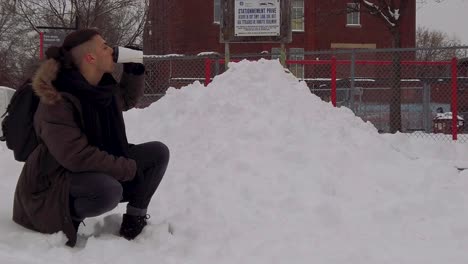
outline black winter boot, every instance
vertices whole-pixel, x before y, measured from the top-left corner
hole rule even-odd
[[[79,228],[79,225],[84,221],[82,220],[72,220],[73,225],[76,231],[77,232]]]
[[[132,215],[124,214],[120,230],[120,235],[128,240],[132,240],[142,232],[143,228],[147,225],[147,221],[150,217],[149,215],[141,216],[136,216]]]

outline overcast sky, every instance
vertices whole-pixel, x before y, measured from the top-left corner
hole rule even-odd
[[[419,25],[445,32],[450,36],[455,36],[461,40],[464,45],[468,45],[468,0],[445,0],[441,3],[437,3],[433,0],[429,0],[426,4],[418,6],[417,13],[417,25]]]

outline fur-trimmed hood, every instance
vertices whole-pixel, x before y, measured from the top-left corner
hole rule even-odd
[[[43,62],[34,75],[32,82],[32,86],[34,91],[39,97],[43,103],[50,104],[54,104],[62,99],[61,95],[56,88],[52,83],[57,77],[57,75],[60,69],[60,63],[53,59],[49,59]]]

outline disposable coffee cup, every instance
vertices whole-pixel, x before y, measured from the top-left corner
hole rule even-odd
[[[143,63],[143,51],[139,50],[136,50],[118,46],[113,48],[113,59],[115,63]]]

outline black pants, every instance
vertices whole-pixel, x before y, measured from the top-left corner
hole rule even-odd
[[[150,142],[142,144],[130,146],[129,157],[137,162],[139,172],[131,182],[119,182],[110,175],[94,172],[75,173],[71,174],[70,199],[71,216],[77,220],[81,220],[87,217],[92,217],[100,215],[115,208],[119,202],[129,202],[129,206],[136,208],[145,209],[147,208],[153,195],[158,187],[166,170],[169,159],[169,150],[166,145],[160,142]]]

